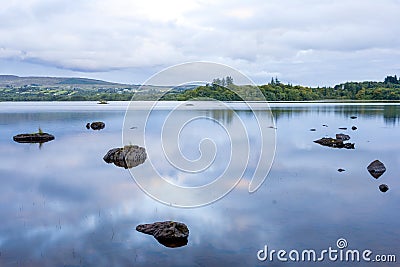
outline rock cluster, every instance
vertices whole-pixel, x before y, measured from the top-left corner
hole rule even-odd
[[[355,144],[353,143],[345,143],[344,141],[349,139],[351,138],[347,135],[343,135],[343,136],[340,134],[339,138],[332,138],[326,137],[313,141],[323,146],[326,146],[336,148],[340,148],[353,149],[355,148]],[[339,136],[337,135],[336,135],[337,137]],[[348,138],[348,139],[345,138],[349,137]],[[345,139],[340,139],[343,138]]]
[[[87,123],[86,126],[86,128],[89,129],[91,128],[93,130],[100,130],[105,128],[105,123],[100,121],[96,121],[98,122]]]

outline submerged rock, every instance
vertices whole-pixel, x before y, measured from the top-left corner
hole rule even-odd
[[[323,146],[326,146],[336,148],[342,148],[351,149],[355,149],[355,144],[353,143],[344,143],[342,139],[328,138],[325,137],[314,141],[313,142],[317,143]]]
[[[389,189],[388,185],[384,184],[380,184],[382,185],[379,185],[379,188],[381,192],[387,192]]]
[[[367,169],[372,176],[377,179],[386,171],[386,168],[383,163],[378,160],[375,160],[368,165]]]
[[[16,142],[21,143],[44,143],[55,139],[55,137],[53,135],[46,133],[39,132],[41,133],[25,134],[20,134],[13,136],[13,140]]]
[[[189,231],[188,227],[183,223],[179,222],[167,221],[162,222],[157,222],[150,224],[142,224],[137,226],[136,230],[142,233],[153,235],[156,240],[164,246],[173,248],[187,245],[188,241]]]
[[[116,166],[126,168],[132,168],[144,163],[147,157],[145,148],[134,145],[129,145],[122,148],[114,148],[108,151],[103,158],[104,161],[108,163],[114,163]]]
[[[98,122],[92,122],[91,124],[87,123],[86,126],[87,129],[89,129],[88,126],[89,125],[92,130],[100,130],[105,128],[105,123],[100,121],[96,121]]]

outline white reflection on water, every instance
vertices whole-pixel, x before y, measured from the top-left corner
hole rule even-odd
[[[273,108],[277,123],[277,154],[269,177],[259,191],[252,195],[247,192],[248,178],[244,179],[229,195],[212,205],[196,209],[181,209],[165,206],[148,197],[136,185],[126,170],[104,163],[102,158],[109,148],[121,146],[121,130],[125,105],[112,103],[108,107],[95,105],[87,107],[84,102],[73,108],[51,104],[40,106],[18,104],[18,111],[9,110],[10,105],[2,103],[0,117],[0,143],[1,149],[0,186],[0,266],[152,266],[159,264],[166,266],[225,266],[257,266],[256,252],[265,244],[278,248],[318,249],[333,245],[339,237],[345,237],[351,247],[362,249],[368,248],[380,253],[397,253],[400,249],[398,220],[400,158],[399,127],[400,105],[336,105],[314,104],[300,105],[280,104]],[[175,250],[167,249],[148,236],[138,233],[134,229],[137,224],[169,219],[185,222],[190,228],[189,245]],[[340,132],[337,127],[357,125],[358,131],[345,130],[356,144],[356,150],[331,149],[312,143],[315,139]],[[27,131],[35,131],[38,126],[56,136],[55,140],[45,144],[39,150],[37,145],[19,144],[12,141],[12,135]],[[378,180],[371,178],[365,167],[374,159],[380,159],[388,169]],[[85,123],[94,120],[106,121],[106,128],[99,132],[85,130]],[[196,110],[227,119],[229,127],[235,127],[235,120],[221,110]],[[387,183],[391,189],[384,194],[378,190],[379,183]],[[247,111],[241,111],[240,116],[246,119]],[[358,115],[357,120],[350,120],[350,115]],[[347,170],[342,173],[336,172],[339,167]],[[310,132],[309,128],[316,128],[317,132]],[[308,266],[308,263],[294,265]]]

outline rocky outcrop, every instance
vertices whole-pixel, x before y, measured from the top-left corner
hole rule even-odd
[[[16,142],[21,143],[44,143],[55,139],[56,138],[52,135],[47,133],[39,132],[41,133],[25,134],[20,134],[13,136],[13,140]]]
[[[344,141],[350,140],[350,136],[345,134],[336,134],[336,139]]]
[[[179,222],[167,221],[162,222],[157,222],[149,224],[142,224],[137,226],[136,230],[142,233],[153,235],[156,240],[163,245],[167,247],[172,247],[170,248],[185,246],[188,242],[189,230],[187,226],[183,223]]]
[[[96,121],[98,122],[87,123],[86,126],[87,129],[91,128],[93,130],[100,130],[105,128],[105,123],[100,121]]]
[[[147,156],[145,148],[134,145],[128,145],[121,148],[114,148],[108,151],[103,158],[104,161],[108,163],[114,163],[116,166],[125,168],[126,169],[135,167],[145,162]]]
[[[370,174],[375,178],[378,179],[386,170],[386,168],[383,163],[378,160],[375,160],[368,165],[367,169]]]
[[[326,146],[334,148],[338,148],[353,149],[355,148],[355,144],[353,143],[345,143],[344,140],[336,138],[326,138],[326,137],[313,141],[323,146]]]

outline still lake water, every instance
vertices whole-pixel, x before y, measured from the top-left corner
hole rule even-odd
[[[260,188],[253,194],[248,193],[248,180],[244,179],[225,197],[211,204],[198,208],[178,208],[159,203],[142,191],[127,170],[105,163],[102,158],[109,149],[122,146],[122,129],[127,102],[113,102],[105,106],[90,102],[54,103],[0,103],[0,182],[0,266],[268,266],[364,266],[366,263],[323,262],[315,263],[303,262],[257,261],[257,252],[266,245],[270,249],[299,250],[312,249],[319,251],[330,248],[337,249],[336,242],[339,238],[346,238],[349,249],[370,250],[375,254],[396,254],[398,263],[369,263],[368,266],[398,266],[400,259],[400,141],[400,104],[271,103],[276,125],[276,154],[270,173]],[[164,220],[182,221],[188,225],[190,232],[188,246],[173,249],[162,246],[153,237],[134,231],[137,224]],[[333,136],[337,133],[349,134],[357,149],[350,150],[322,147],[312,141],[327,136]],[[15,143],[11,137],[17,133],[36,132],[38,128],[55,135],[56,139],[43,145]],[[237,122],[231,111],[210,108],[198,110],[188,111],[195,115],[208,114],[234,128]],[[387,171],[376,181],[365,168],[376,158],[385,164]],[[86,130],[85,123],[99,120],[106,122],[106,129],[99,131]],[[223,136],[224,132],[200,123],[196,132],[215,132]],[[190,141],[185,141],[189,160],[198,157]],[[240,118],[246,118],[248,112],[239,104],[232,104]],[[202,184],[197,180],[177,179],[176,183],[192,186]],[[385,193],[380,192],[378,187],[383,182],[391,188]],[[172,103],[157,111],[161,117]],[[159,172],[167,171],[161,163]],[[350,130],[353,125],[359,128],[355,131]],[[192,140],[197,146],[200,138]],[[338,172],[337,168],[344,168],[345,172]],[[349,119],[354,114],[358,119]],[[338,130],[345,126],[349,130]]]

